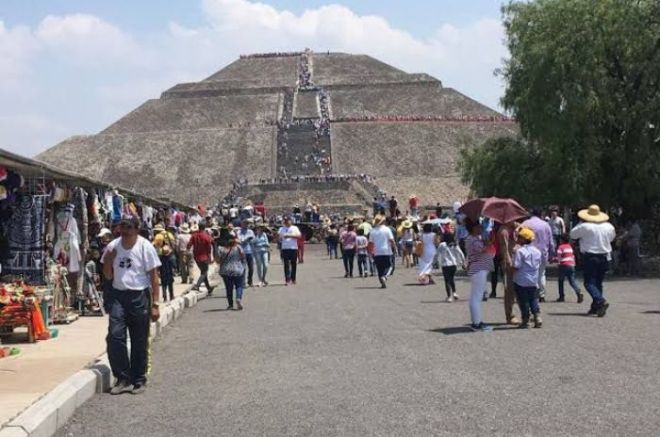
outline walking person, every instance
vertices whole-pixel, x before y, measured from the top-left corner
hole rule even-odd
[[[287,216],[284,220],[283,226],[278,231],[278,239],[280,243],[281,251],[281,257],[283,262],[285,281],[285,285],[295,285],[296,283],[298,252],[298,239],[300,235],[300,231],[297,226],[293,225],[291,218]]]
[[[150,322],[158,320],[160,316],[158,304],[159,290],[158,270],[160,263],[156,249],[149,241],[139,235],[141,223],[137,217],[121,219],[120,226],[121,236],[109,243],[101,259],[106,286],[104,292],[104,307],[109,316],[108,334],[106,338],[108,357],[113,374],[118,381],[109,392],[114,395],[125,393],[142,394],[146,388],[149,354]],[[127,348],[127,330],[131,340],[130,360]]]
[[[337,228],[335,224],[331,224],[327,230],[326,239],[327,249],[329,258],[332,259],[332,258],[336,259],[338,258],[337,249],[339,241],[338,232]]]
[[[245,273],[246,275],[246,281],[248,288],[253,286],[254,261],[252,245],[255,235],[253,230],[249,228],[249,221],[246,219],[242,219],[237,235],[244,255],[245,263],[247,268]]]
[[[443,234],[443,239],[438,248],[438,259],[442,270],[447,296],[447,303],[459,299],[456,291],[455,276],[457,269],[465,264],[465,257],[459,246],[456,244],[454,235],[450,233]]]
[[[558,272],[558,283],[559,297],[556,302],[565,302],[564,284],[564,280],[567,279],[577,296],[577,302],[582,304],[584,297],[576,281],[575,274],[575,269],[576,261],[572,245],[570,243],[570,238],[566,233],[560,237],[560,243],[557,250],[557,257],[559,265]]]
[[[304,262],[305,239],[305,235],[301,232],[297,239],[298,251],[298,264],[303,264]]]
[[[183,284],[192,283],[192,266],[193,260],[192,253],[188,250],[187,246],[191,238],[189,223],[183,223],[180,228],[180,232],[176,237],[175,250],[177,258],[179,272]]]
[[[173,288],[176,263],[172,250],[168,244],[162,246],[161,250],[161,254],[159,257],[161,264],[159,271],[160,273],[160,281],[162,289],[162,298],[163,302],[174,300],[174,293]]]
[[[257,229],[252,245],[255,262],[259,281],[258,286],[267,286],[268,284],[266,277],[269,265],[270,255],[270,246],[268,236],[264,231],[266,226],[265,224],[259,224],[256,229]]]
[[[380,215],[375,217],[374,222],[374,226],[369,235],[369,242],[373,249],[373,255],[379,281],[382,289],[386,288],[387,279],[391,272],[392,255],[396,252],[396,244],[393,233],[390,227],[384,225],[386,216]]]
[[[364,228],[359,228],[357,231],[356,245],[357,261],[358,267],[359,277],[367,277],[369,272],[368,251],[368,240],[365,236]]]
[[[603,282],[605,274],[609,268],[612,250],[611,243],[616,237],[615,229],[609,222],[609,216],[601,211],[598,205],[592,205],[588,208],[578,211],[578,217],[583,221],[570,231],[570,239],[579,240],[579,244],[582,263],[585,288],[592,298],[592,303],[588,314],[600,317],[605,317],[609,304],[604,297]]]
[[[236,294],[236,310],[243,310],[242,300],[245,282],[246,257],[244,252],[240,243],[240,238],[230,236],[223,245],[219,246],[218,251],[217,261],[219,265],[219,273],[223,280],[226,289],[227,309],[231,311],[234,307],[234,289]]]
[[[504,304],[505,316],[507,324],[518,325],[520,322],[514,314],[514,307],[516,296],[513,279],[513,252],[516,245],[515,229],[519,225],[515,222],[509,222],[499,226],[496,232],[497,248],[499,252],[502,272],[504,281]]]
[[[535,238],[532,244],[541,251],[543,255],[538,277],[539,301],[545,303],[546,269],[547,265],[555,253],[555,246],[550,226],[546,221],[541,218],[543,214],[541,208],[534,208],[532,211],[532,217],[522,223],[522,226],[529,228],[533,231]]]
[[[345,232],[342,233],[340,237],[340,243],[342,247],[343,259],[343,263],[345,271],[345,278],[353,277],[354,262],[356,251],[356,244],[357,236],[353,224],[349,224]]]
[[[419,283],[425,285],[434,284],[431,274],[433,269],[433,263],[435,259],[437,251],[436,246],[438,243],[438,235],[433,230],[432,224],[428,223],[423,225],[421,238],[420,239],[423,248],[419,258],[418,269],[418,279]]]
[[[476,331],[482,331],[487,332],[493,329],[484,323],[482,317],[482,300],[488,277],[488,273],[493,270],[493,260],[494,254],[492,250],[492,246],[484,242],[481,235],[482,229],[480,224],[466,218],[465,223],[468,235],[465,239],[466,255],[468,264],[467,271],[471,283],[470,292],[470,301],[469,305],[471,318],[471,328]]]
[[[532,243],[535,238],[534,232],[530,228],[522,227],[518,232],[518,245],[514,251],[513,261],[514,275],[514,285],[516,292],[522,320],[520,328],[529,328],[530,312],[533,318],[535,328],[541,328],[542,322],[540,315],[538,288],[538,277],[543,255],[539,249],[535,247]]]
[[[202,221],[197,225],[193,226],[193,233],[187,247],[193,251],[193,257],[200,271],[200,276],[192,290],[199,291],[199,288],[203,283],[206,287],[210,296],[215,288],[210,285],[208,277],[209,264],[212,262],[213,256],[213,242],[210,235],[206,231],[206,226]]]
[[[563,218],[559,216],[559,209],[556,205],[550,208],[550,217],[548,223],[550,226],[555,247],[559,247],[561,238],[566,232],[566,226]]]
[[[391,197],[388,202],[388,207],[390,214],[390,218],[396,218],[397,216],[398,202],[395,196],[391,196]]]
[[[414,266],[413,251],[414,251],[415,235],[413,228],[413,224],[411,220],[407,219],[402,223],[401,228],[401,240],[403,248],[403,256],[404,264],[406,268],[410,268]]]

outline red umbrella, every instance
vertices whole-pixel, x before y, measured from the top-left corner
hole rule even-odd
[[[478,220],[480,216],[485,216],[501,223],[507,223],[528,217],[529,215],[526,209],[521,206],[517,201],[509,198],[504,198],[491,197],[487,198],[479,198],[468,201],[459,208],[459,212],[463,213],[469,218],[474,221]]]

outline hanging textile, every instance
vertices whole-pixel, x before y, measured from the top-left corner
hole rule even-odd
[[[59,264],[67,268],[69,273],[75,273],[80,271],[81,267],[80,236],[77,222],[73,215],[74,205],[62,205],[58,210],[55,216],[56,238],[54,248],[54,257]]]
[[[45,207],[47,196],[41,195],[34,196],[25,194],[20,194],[13,205],[11,217],[7,229],[6,237],[8,242],[9,255],[3,267],[3,273],[22,276],[28,284],[44,284],[44,271]]]

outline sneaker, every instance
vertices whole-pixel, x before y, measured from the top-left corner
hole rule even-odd
[[[384,289],[387,287],[386,284],[386,278],[384,277],[379,277],[379,281],[381,285],[381,288]]]
[[[263,286],[268,286],[269,285],[267,281],[263,281]]]
[[[239,299],[236,303],[237,309],[239,311],[243,310],[243,307],[240,300]]]
[[[130,392],[134,395],[138,395],[143,394],[146,390],[146,384],[142,383],[138,383],[134,385],[132,391]]]
[[[514,325],[518,325],[521,323],[519,319],[517,317],[513,316],[507,320],[507,324]]]
[[[292,280],[291,283],[292,285],[296,285],[297,284],[296,280]]]
[[[120,395],[124,393],[132,392],[133,388],[134,389],[133,385],[124,380],[118,380],[116,384],[111,388],[109,393],[112,395]]]
[[[557,299],[556,300],[555,302],[565,302],[565,298],[566,297],[562,296]]]
[[[519,329],[528,329],[529,327],[529,321],[527,320],[523,320],[518,326]]]
[[[349,276],[349,274],[347,273],[345,273],[344,278],[348,278]]]
[[[199,291],[199,287],[195,286],[191,288],[191,290],[197,292]]]
[[[540,314],[535,314],[534,316],[533,314],[534,322],[534,328],[541,328],[542,326],[542,320]]]
[[[488,298],[485,294],[482,298],[483,303],[484,302],[487,302],[488,300]]]
[[[473,331],[478,332],[478,331],[483,332],[490,332],[494,329],[492,327],[481,322],[481,323],[474,325],[476,324],[471,324],[470,326]]]
[[[592,304],[589,311],[588,310],[587,315],[596,315],[597,313],[597,307],[596,305],[592,303]]]
[[[451,296],[446,298],[446,302],[449,302],[450,303],[454,301],[454,298]]]
[[[584,297],[583,293],[578,293],[577,296],[577,303],[582,303],[584,299]]]
[[[599,317],[604,317],[606,314],[608,307],[609,309],[609,303],[607,302],[605,302],[599,306],[596,310],[596,315]]]
[[[540,304],[541,303],[547,302],[546,301],[545,297],[540,297],[539,300]]]
[[[490,293],[489,298],[491,298],[492,299],[497,297],[497,293],[494,291]]]
[[[226,309],[229,311],[233,310],[233,304],[229,304],[231,305],[228,305]]]
[[[208,296],[211,296],[212,295],[215,288],[214,286],[213,286],[209,288],[208,291]]]
[[[459,297],[457,293],[453,293],[453,299],[455,300],[459,300]]]

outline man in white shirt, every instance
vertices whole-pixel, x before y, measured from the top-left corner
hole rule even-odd
[[[369,235],[369,241],[373,247],[374,263],[375,263],[381,288],[386,288],[386,282],[388,274],[391,268],[392,255],[396,249],[396,245],[393,233],[390,228],[384,225],[385,217],[381,215],[374,217],[374,226]]]
[[[301,235],[298,227],[292,224],[292,219],[288,216],[284,218],[284,224],[278,231],[278,235],[281,251],[281,257],[284,265],[285,285],[296,285],[296,279],[298,255],[298,239]]]
[[[117,382],[109,393],[116,395],[129,392],[140,395],[145,389],[147,369],[149,360],[149,334],[150,322],[158,320],[159,316],[158,300],[160,288],[158,270],[161,264],[156,250],[150,242],[139,235],[141,223],[137,217],[123,218],[120,223],[121,237],[109,243],[101,259],[104,277],[106,281],[104,289],[104,305],[109,317],[109,328],[106,340],[109,362]],[[131,340],[130,361],[127,349],[127,329]]]
[[[574,240],[579,240],[585,288],[593,299],[589,315],[605,316],[609,304],[603,296],[603,280],[608,269],[612,250],[611,243],[616,237],[615,229],[608,221],[608,215],[600,211],[599,205],[592,205],[587,209],[579,211],[578,216],[583,222],[579,224],[570,231],[570,237]]]

